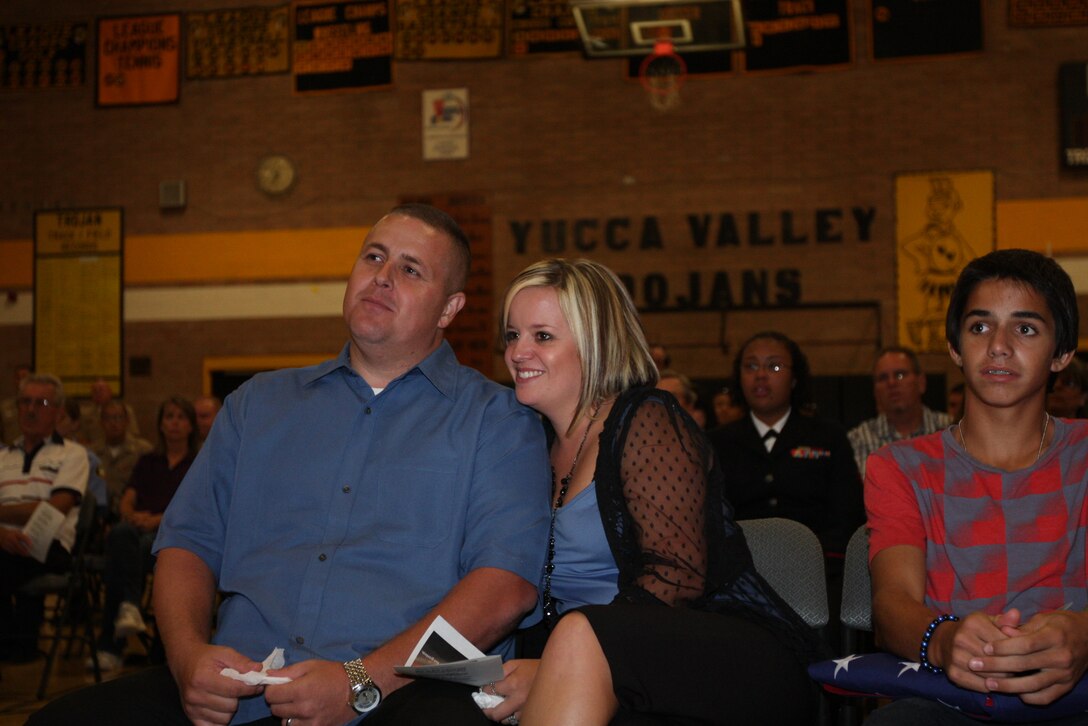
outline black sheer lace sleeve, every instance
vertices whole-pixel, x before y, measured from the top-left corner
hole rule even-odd
[[[632,583],[670,606],[701,597],[705,591],[708,549],[705,533],[706,466],[689,431],[663,402],[647,399],[633,411],[623,446],[620,467],[623,496],[634,528],[642,555],[640,571]]]

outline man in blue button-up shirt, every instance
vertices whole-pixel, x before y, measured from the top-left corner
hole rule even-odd
[[[540,419],[517,403],[511,391],[460,365],[442,334],[463,305],[469,254],[465,236],[446,214],[419,204],[395,208],[371,229],[349,279],[342,308],[351,338],[338,358],[317,366],[257,375],[227,399],[202,450],[166,514],[156,544],[155,613],[181,699],[168,716],[154,713],[156,723],[172,723],[183,714],[197,724],[246,723],[273,717],[268,723],[342,724],[358,717],[343,662],[358,659],[383,695],[378,717],[394,691],[412,681],[393,674],[438,613],[484,650],[507,651],[507,635],[534,606],[546,546],[549,466]],[[293,679],[285,685],[248,686],[219,674],[224,667],[251,672],[274,647],[285,647],[287,666],[275,674]],[[145,705],[118,705],[134,695],[111,697],[109,723],[128,723],[116,711],[131,710],[134,724]],[[212,634],[213,603],[217,589],[226,593]],[[83,697],[78,705],[81,719],[102,699]],[[482,718],[465,689],[466,714]]]

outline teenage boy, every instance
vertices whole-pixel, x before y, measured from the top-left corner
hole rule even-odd
[[[1075,352],[1078,330],[1077,302],[1071,280],[1055,262],[1034,252],[1003,249],[970,262],[962,272],[951,295],[945,328],[951,357],[962,370],[966,383],[967,416],[945,431],[896,443],[875,453],[868,461],[865,494],[869,520],[874,623],[878,640],[885,649],[934,671],[941,669],[954,684],[973,691],[1016,694],[1026,703],[1045,707],[1072,689],[1088,667],[1088,594],[1086,587],[1086,484],[1088,480],[1088,423],[1055,419],[1044,411],[1048,378],[1064,368]],[[873,713],[866,726],[897,724],[971,724],[975,721],[933,700],[903,699]],[[1052,723],[1085,723],[1083,714]]]

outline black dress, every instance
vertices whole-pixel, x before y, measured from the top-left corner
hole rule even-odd
[[[826,656],[817,637],[755,571],[747,545],[724,496],[722,472],[703,433],[669,393],[641,387],[621,394],[604,425],[595,472],[596,490],[605,533],[619,570],[618,593],[611,604],[580,608],[588,618],[610,664],[614,689],[622,709],[614,723],[668,723],[805,724],[814,712],[815,690],[804,669],[808,662]]]

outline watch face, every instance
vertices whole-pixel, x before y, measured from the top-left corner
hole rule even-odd
[[[273,155],[262,158],[257,169],[257,180],[259,188],[264,192],[271,195],[276,195],[284,193],[290,189],[295,180],[295,168],[290,159],[281,155]]]
[[[377,687],[373,686],[363,686],[356,692],[354,703],[354,707],[357,712],[362,713],[369,711],[376,707],[380,700],[381,694]]]

